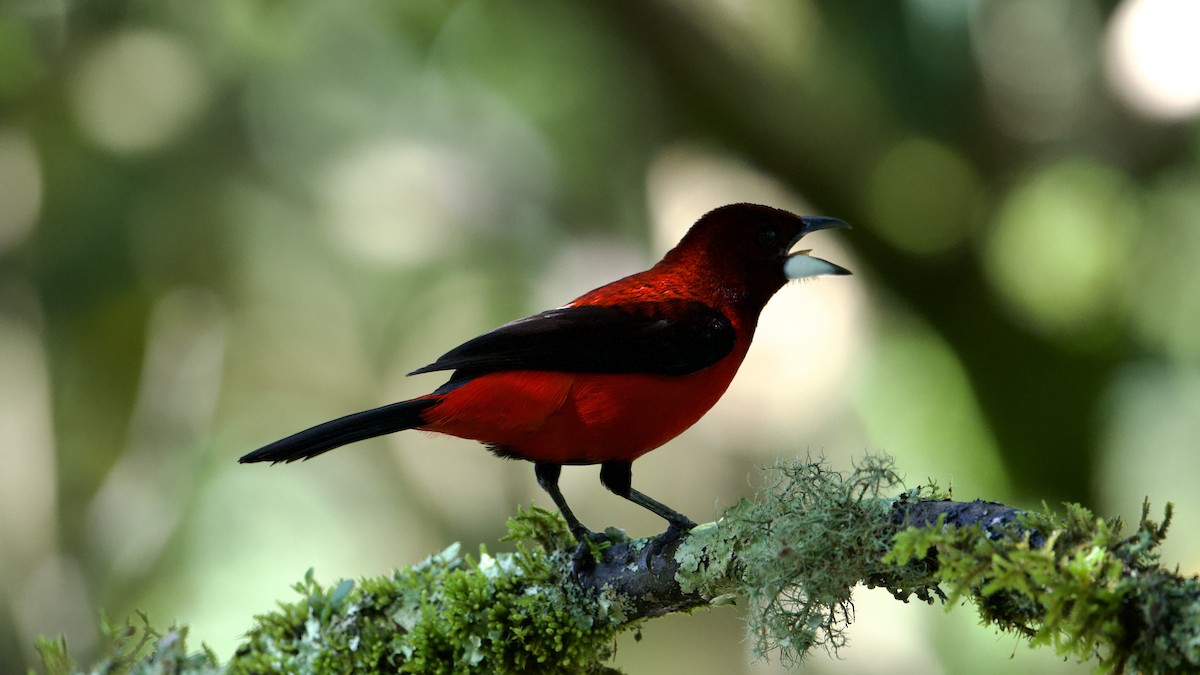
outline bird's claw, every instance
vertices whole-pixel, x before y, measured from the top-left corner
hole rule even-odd
[[[674,520],[670,521],[668,527],[663,533],[656,537],[651,541],[649,551],[652,556],[656,556],[662,552],[668,545],[681,539],[698,525],[686,518],[683,519],[678,521]]]
[[[669,533],[674,533],[680,535],[685,534],[698,526],[698,524],[683,516],[681,519],[669,521],[669,525],[667,531]]]
[[[577,547],[572,557],[572,566],[576,570],[594,566],[601,558],[604,551],[612,544],[612,539],[607,532],[595,532],[584,529],[573,533],[578,543]]]

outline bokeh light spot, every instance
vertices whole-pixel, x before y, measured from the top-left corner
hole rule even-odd
[[[168,34],[145,30],[132,30],[115,36],[102,43],[86,56],[77,71],[72,90],[75,113],[80,125],[95,143],[114,152],[125,154],[146,152],[162,146],[176,138],[197,116],[207,97],[208,84],[198,64],[180,41]]]
[[[856,391],[862,417],[874,445],[897,457],[910,477],[937,477],[940,483],[968,494],[1003,495],[1010,488],[1000,451],[991,433],[964,366],[951,347],[926,325],[914,317],[898,312],[881,315],[880,338]]]
[[[1194,169],[1181,169],[1161,181],[1148,196],[1146,220],[1154,230],[1138,240],[1136,262],[1137,282],[1127,288],[1126,301],[1132,324],[1138,337],[1145,346],[1184,362],[1200,366],[1200,286],[1200,274],[1196,274],[1196,262],[1200,257],[1200,201],[1200,178]]]
[[[821,13],[815,3],[805,0],[782,3],[757,3],[740,0],[721,0],[716,2],[678,3],[678,9],[687,13],[701,25],[712,38],[740,57],[750,59],[797,79],[807,78],[819,60],[817,46],[824,28]]]
[[[870,183],[869,194],[872,222],[878,228],[878,234],[899,249],[918,254],[934,254],[948,250],[963,242],[969,233],[976,197],[980,191],[978,174],[963,156],[947,145],[925,138],[909,138],[898,143],[885,153],[875,167]]]
[[[0,540],[4,545],[4,556],[0,562],[11,573],[18,570],[22,572],[53,548],[58,532],[58,477],[56,469],[50,374],[43,336],[36,328],[0,312],[0,405],[0,447],[6,449],[0,455]]]
[[[1091,334],[1102,326],[1095,321],[1111,318],[1120,303],[1114,301],[1129,274],[1129,246],[1139,218],[1133,191],[1124,174],[1089,160],[1069,159],[1037,173],[1018,185],[1001,204],[984,252],[986,267],[994,286],[1031,325],[1045,332]]]
[[[1194,0],[1126,0],[1116,9],[1109,26],[1106,48],[1106,70],[1111,85],[1124,102],[1139,113],[1155,118],[1176,119],[1190,117],[1200,111],[1200,40],[1196,40],[1196,29],[1200,24],[1200,4]]]
[[[1195,371],[1180,371],[1147,361],[1125,364],[1110,382],[1105,409],[1098,418],[1103,420],[1103,437],[1095,481],[1101,495],[1105,496],[1108,511],[1133,515],[1143,500],[1150,499],[1157,518],[1166,502],[1175,504],[1177,517],[1164,547],[1163,559],[1180,563],[1188,574],[1200,572],[1200,540],[1185,533],[1194,532],[1200,520],[1200,494],[1195,487],[1195,477],[1200,471],[1200,453],[1195,452],[1195,439],[1200,436],[1200,375]]]
[[[363,147],[332,164],[323,187],[324,221],[332,238],[349,251],[365,259],[383,263],[413,264],[428,260],[454,243],[454,233],[475,222],[485,220],[495,201],[491,186],[478,162],[472,155],[447,146],[415,140],[396,140]]]
[[[30,138],[22,132],[10,129],[0,129],[0,253],[21,242],[32,228],[40,213],[43,197],[43,180],[41,166],[36,148]]]
[[[1088,96],[1094,70],[1095,38],[1102,28],[1095,4],[1081,0],[982,0],[972,3],[970,30],[972,47],[975,52],[989,111],[1001,128],[1013,136],[1027,141],[1042,142],[1070,136],[1078,132],[1090,108]]]

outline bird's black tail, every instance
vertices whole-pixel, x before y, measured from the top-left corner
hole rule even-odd
[[[418,398],[348,415],[304,430],[260,448],[240,458],[239,463],[250,463],[268,461],[273,463],[305,460],[341,446],[358,441],[424,425],[426,421],[420,413],[440,401],[436,398]]]

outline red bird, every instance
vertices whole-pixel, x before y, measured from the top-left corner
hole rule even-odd
[[[286,462],[307,459],[346,444],[406,429],[417,429],[482,441],[496,456],[533,461],[538,482],[551,497],[578,540],[591,535],[570,510],[557,484],[563,464],[601,464],[600,479],[605,488],[663,517],[675,531],[695,527],[690,519],[631,487],[631,463],[675,437],[696,422],[724,393],[748,351],[762,307],[790,279],[850,273],[837,265],[790,249],[808,232],[849,225],[834,218],[797,216],[765,205],[737,204],[718,208],[703,216],[665,257],[651,268],[592,290],[564,306],[512,322],[462,344],[413,374],[453,370],[450,380],[430,394],[336,419],[300,432],[245,455],[239,462]]]

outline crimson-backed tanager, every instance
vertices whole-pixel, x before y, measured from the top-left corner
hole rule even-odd
[[[563,306],[509,323],[454,348],[432,363],[409,374],[453,370],[448,381],[428,395],[345,416],[305,430],[246,454],[240,462],[287,462],[309,458],[350,443],[406,429],[417,429],[481,441],[497,456],[533,461],[538,484],[548,493],[578,539],[591,535],[570,510],[557,484],[562,466],[600,464],[600,481],[609,490],[663,517],[675,531],[695,527],[690,519],[631,487],[631,464],[636,458],[663,445],[696,422],[725,392],[749,348],[759,315],[768,300],[790,280],[825,275],[850,274],[846,269],[792,248],[807,232],[848,225],[834,218],[800,217],[765,205],[734,204],[712,210],[697,221],[676,247],[651,268],[597,288]]]

